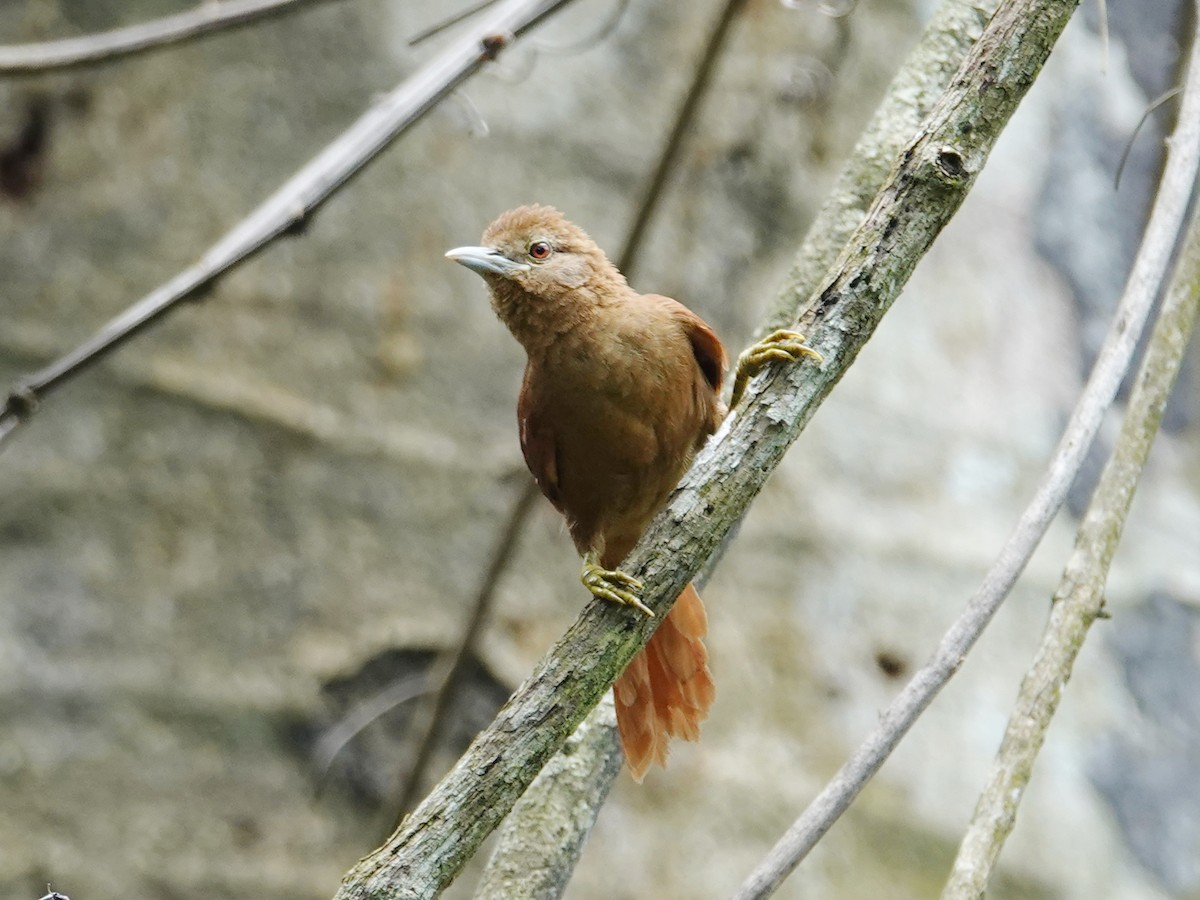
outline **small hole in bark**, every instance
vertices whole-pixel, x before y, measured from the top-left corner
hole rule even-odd
[[[956,150],[949,148],[943,148],[939,153],[937,159],[937,163],[939,167],[948,177],[955,178],[961,178],[965,173],[965,168],[963,158]]]

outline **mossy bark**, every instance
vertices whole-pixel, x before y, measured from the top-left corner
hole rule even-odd
[[[510,813],[474,894],[478,900],[514,896],[531,900],[551,900],[560,896],[567,885],[586,838],[622,766],[623,758],[617,739],[615,713],[610,694],[605,697],[540,773]]]

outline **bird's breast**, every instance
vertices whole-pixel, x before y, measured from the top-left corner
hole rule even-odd
[[[698,408],[696,382],[701,376],[685,338],[671,343],[667,336],[612,329],[587,340],[562,341],[542,360],[531,359],[526,388],[530,391],[531,409],[554,434],[564,480],[609,479],[610,484],[643,478],[653,482],[663,478],[675,483],[703,434],[708,412]]]

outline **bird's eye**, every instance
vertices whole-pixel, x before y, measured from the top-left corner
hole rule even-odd
[[[539,261],[547,259],[551,254],[551,248],[550,244],[544,241],[538,241],[531,244],[528,251],[529,256],[533,259]]]

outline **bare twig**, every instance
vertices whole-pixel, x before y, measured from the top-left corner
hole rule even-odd
[[[428,764],[457,691],[460,676],[469,660],[490,610],[500,578],[512,559],[524,524],[538,494],[537,484],[531,479],[526,479],[501,532],[457,647],[449,652],[440,654],[429,676],[429,683],[434,686],[428,703],[420,704],[414,712],[408,730],[421,738],[400,794],[398,824],[418,798]]]
[[[952,900],[982,897],[1003,845],[1014,825],[1019,805],[1047,732],[1090,626],[1103,612],[1104,588],[1130,505],[1200,311],[1200,217],[1195,216],[1151,339],[1113,452],[1101,476],[1077,534],[1076,543],[1057,590],[1038,653],[1024,679],[998,754],[962,842],[942,898]],[[1200,38],[1194,36],[1188,87],[1171,152],[1187,156],[1200,142]],[[1168,254],[1177,235],[1159,233],[1156,238],[1165,242]]]
[[[738,521],[815,410],[870,337],[925,251],[961,204],[1004,125],[1035,78],[1075,3],[1024,0],[1003,5],[987,26],[967,63],[938,102],[915,140],[904,150],[867,216],[839,258],[838,267],[807,311],[809,342],[827,361],[820,370],[810,364],[776,368],[750,382],[747,402],[728,417],[622,567],[647,586],[643,599],[657,618],[632,617],[604,602],[592,602],[433,792],[379,849],[346,874],[338,899],[378,897],[431,897],[443,890],[644,643],[690,579]]]
[[[594,32],[583,37],[564,44],[534,43],[531,48],[533,51],[555,55],[574,55],[583,52],[604,41],[615,31],[628,7],[630,0],[617,0],[613,11]],[[412,36],[408,41],[409,46],[415,46],[429,39],[495,4],[498,0],[477,0],[477,2],[441,20]]]
[[[220,278],[282,236],[302,230],[315,211],[358,172],[462,82],[495,57],[517,37],[572,0],[510,0],[463,39],[438,54],[378,102],[204,254],[200,260],[128,308],[73,351],[15,384],[0,412],[0,447],[21,422],[27,421],[50,392],[189,299],[199,299]]]
[[[247,25],[266,18],[289,13],[325,0],[204,0],[191,10],[150,21],[95,34],[43,42],[0,47],[0,76],[37,74],[97,64],[143,53]]]
[[[1136,345],[1159,289],[1186,210],[1200,156],[1200,116],[1193,116],[1186,128],[1183,114],[1143,242],[1106,342],[1041,484],[981,585],[941,641],[933,657],[914,676],[880,718],[879,724],[792,826],[737,892],[736,900],[769,896],[851,803],[938,692],[954,674],[1018,578],[1062,503],[1128,368]]]
[[[701,100],[707,93],[716,62],[719,58],[731,25],[744,0],[728,0],[721,11],[707,41],[691,83],[669,132],[656,168],[645,188],[642,200],[628,232],[620,257],[619,269],[627,273],[636,267],[645,232],[668,177],[675,165],[684,143],[684,137],[698,110]]]

